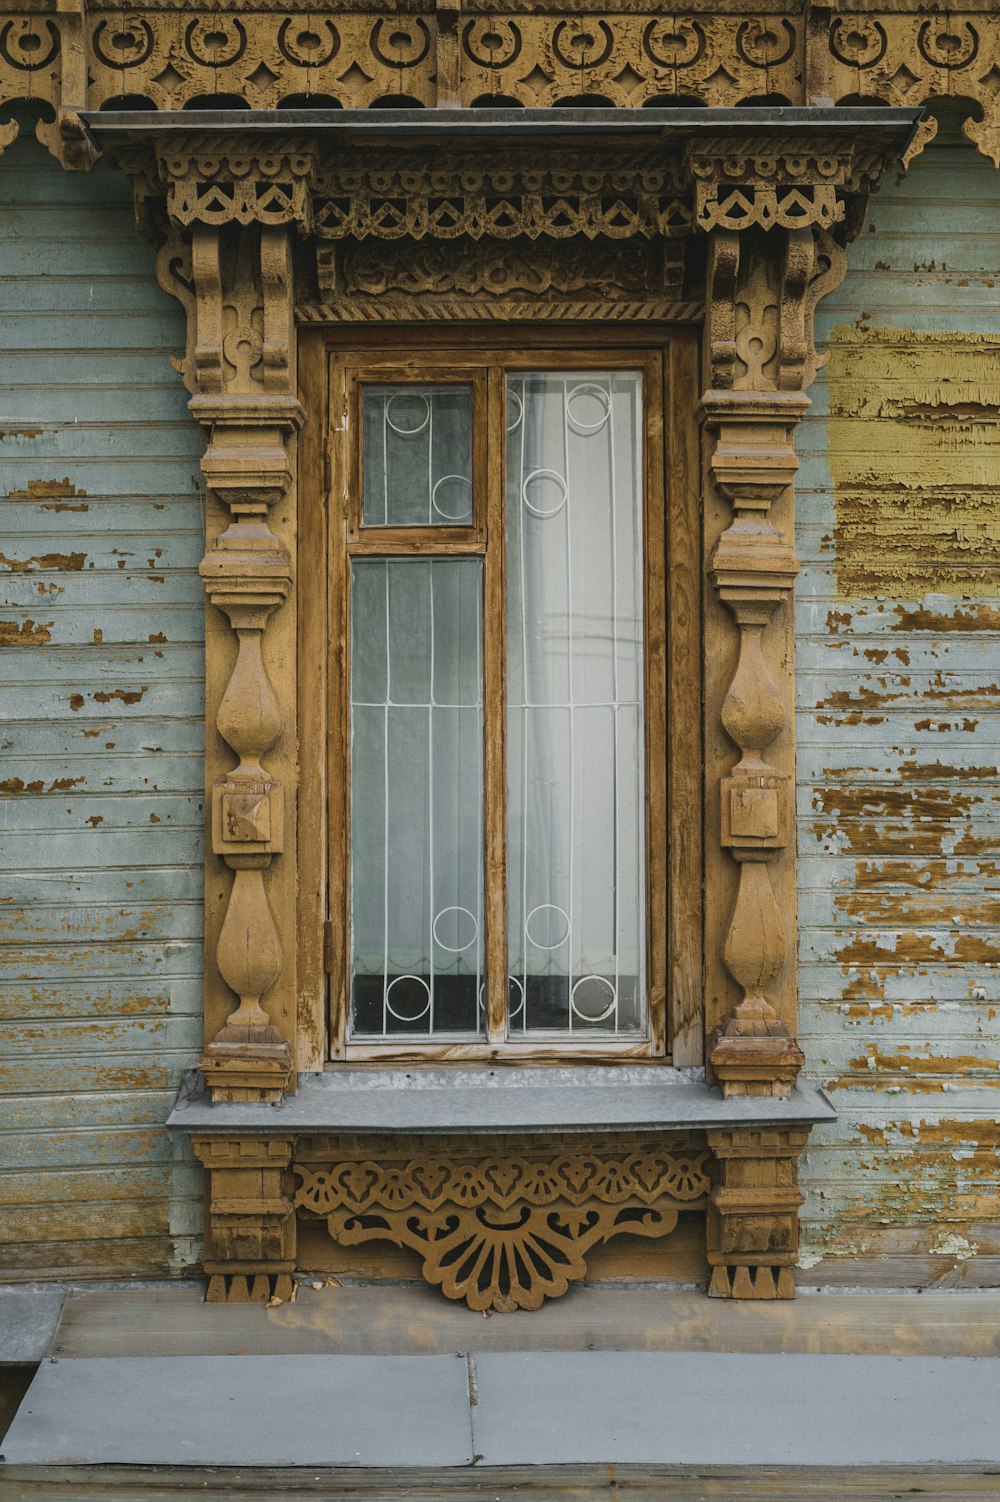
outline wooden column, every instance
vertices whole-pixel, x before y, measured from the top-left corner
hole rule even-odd
[[[794,549],[794,429],[809,404],[805,392],[819,364],[811,331],[817,301],[839,283],[846,265],[842,244],[869,164],[858,163],[852,142],[830,138],[819,156],[815,142],[704,141],[690,151],[695,224],[709,235],[704,382],[701,407],[706,443],[706,554],[715,595],[706,622],[707,807],[706,1018],[711,1067],[726,1095],[789,1095],[804,1059],[795,1040],[794,660],[793,587],[798,565]]]
[[[156,143],[156,167],[143,191],[162,191],[171,233],[161,255],[161,276],[189,308],[189,348],[184,370],[193,393],[190,407],[208,437],[202,468],[207,504],[207,546],[200,570],[211,609],[206,632],[206,771],[210,841],[206,862],[205,1050],[200,1064],[215,1101],[276,1101],[294,1085],[296,992],[295,867],[296,716],[295,685],[295,434],[304,417],[296,392],[292,235],[308,226],[311,155],[292,140],[269,141],[265,147],[171,136]]]
[[[857,196],[867,189],[875,165],[848,142],[830,137],[820,153],[810,141],[700,143],[688,156],[695,189],[695,224],[709,235],[702,416],[705,445],[705,546],[714,597],[708,601],[705,629],[706,779],[706,1028],[710,1071],[726,1096],[790,1096],[804,1059],[796,1039],[796,922],[793,589],[799,566],[794,547],[794,429],[810,404],[805,393],[820,363],[813,341],[813,318],[819,299],[839,284],[847,264],[842,243],[859,222]],[[797,1160],[808,1134],[800,1129],[743,1129],[708,1133],[715,1166],[706,1230],[713,1296],[793,1298],[798,1236]]]

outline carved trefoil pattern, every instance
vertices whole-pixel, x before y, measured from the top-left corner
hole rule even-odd
[[[452,1300],[464,1300],[473,1311],[535,1309],[586,1275],[586,1255],[595,1246],[623,1233],[661,1238],[675,1228],[680,1210],[703,1206],[709,1189],[708,1152],[703,1142],[673,1138],[666,1142],[619,1142],[612,1146],[593,1143],[560,1152],[550,1142],[516,1143],[505,1152],[470,1152],[439,1142],[408,1142],[405,1154],[383,1150],[376,1159],[363,1147],[344,1150],[331,1143],[329,1161],[316,1162],[325,1150],[317,1143],[292,1163],[299,1183],[294,1204],[310,1215],[324,1217],[330,1235],[343,1246],[384,1240],[419,1253],[424,1278]]]

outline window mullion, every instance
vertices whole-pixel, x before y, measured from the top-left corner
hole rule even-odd
[[[484,777],[487,939],[486,962],[486,1033],[491,1042],[503,1042],[507,1035],[507,995],[506,747],[505,483],[505,378],[502,370],[490,369],[488,376],[487,398],[486,465],[487,544],[484,596]]]

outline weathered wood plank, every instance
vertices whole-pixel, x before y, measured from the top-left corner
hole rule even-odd
[[[125,978],[64,981],[58,988],[52,987],[47,980],[0,982],[0,1019],[48,1017],[75,1017],[93,1019],[102,1017],[159,1016],[172,1012],[182,1015],[199,1015],[201,1004],[201,975],[190,976]]]
[[[609,1465],[600,1467],[486,1468],[440,1472],[285,1470],[155,1469],[111,1468],[7,1467],[12,1502],[91,1502],[96,1498],[121,1496],[131,1502],[174,1502],[195,1494],[206,1502],[231,1502],[232,1498],[255,1497],[301,1502],[316,1498],[356,1496],[375,1502],[406,1502],[410,1499],[445,1499],[449,1502],[483,1502],[483,1498],[516,1498],[520,1502],[620,1502],[733,1502],[745,1498],[753,1502],[890,1502],[907,1495],[921,1502],[985,1502],[996,1497],[996,1476],[987,1469],[880,1468],[784,1469],[675,1468]]]
[[[805,566],[797,595],[801,1036],[813,1075],[825,1082],[840,1113],[838,1122],[814,1134],[802,1173],[806,1191],[800,1278],[839,1284],[974,1286],[997,1275],[1000,1162],[993,1140],[1000,1038],[997,784],[1000,743],[996,665],[1000,612],[988,569],[961,582],[953,571],[964,536],[984,539],[995,516],[996,423],[988,408],[1000,368],[1000,289],[995,238],[1000,220],[993,175],[954,147],[929,150],[901,184],[888,185],[871,206],[876,233],[860,237],[849,252],[854,270],[820,313],[820,330],[843,353],[816,383],[814,405],[800,429],[797,545]],[[900,588],[845,586],[844,563],[860,546],[848,514],[851,486],[868,475],[886,519],[899,514]],[[931,560],[927,595],[911,599],[905,576],[906,551],[921,568]],[[922,530],[916,518],[950,506],[952,538]],[[872,467],[886,444],[898,448],[898,463],[878,480]],[[897,332],[865,340],[866,327]]]
[[[4,1277],[160,1275],[194,1259],[196,1172],[162,1129],[175,1080],[200,1043],[203,604],[196,572],[204,528],[197,466],[202,443],[169,357],[184,345],[183,314],[155,284],[152,251],[135,237],[127,182],[102,165],[94,174],[66,174],[27,134],[0,161],[0,216],[5,248],[0,304],[5,351],[0,440],[4,764],[0,778],[0,1004],[4,1057],[0,1129]]]
[[[258,1355],[360,1354],[383,1355],[435,1355],[454,1351],[645,1350],[749,1353],[970,1356],[1000,1356],[1000,1293],[984,1293],[974,1300],[958,1301],[944,1293],[887,1297],[802,1295],[797,1301],[748,1302],[721,1306],[695,1291],[636,1288],[628,1291],[580,1285],[562,1300],[544,1305],[529,1320],[498,1317],[485,1321],[461,1304],[444,1301],[422,1282],[376,1288],[352,1285],[312,1288],[308,1279],[300,1284],[295,1304],[278,1307],[202,1305],[199,1288],[158,1291],[81,1292],[68,1295],[52,1347],[63,1357],[142,1357],[237,1354],[250,1348]]]

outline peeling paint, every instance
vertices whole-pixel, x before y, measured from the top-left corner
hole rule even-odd
[[[0,553],[0,562],[15,573],[28,572],[34,565],[37,569],[65,572],[73,572],[82,570],[86,561],[86,554],[81,552],[67,554],[53,553],[34,555],[24,560],[12,559]]]
[[[996,670],[1000,643],[1000,297],[981,292],[963,300],[942,292],[940,239],[950,235],[957,259],[983,270],[969,285],[1000,284],[989,268],[1000,242],[1000,202],[992,169],[971,179],[967,155],[930,147],[898,193],[887,185],[878,205],[890,204],[898,267],[938,265],[915,282],[908,270],[846,280],[829,304],[831,364],[817,382],[815,410],[804,422],[795,542],[804,564],[798,605],[800,1032],[810,1074],[829,1089],[842,1115],[835,1127],[813,1134],[803,1168],[803,1242],[818,1281],[927,1286],[995,1285],[1000,1256],[1000,742]],[[865,272],[872,264],[859,242],[848,253]],[[875,294],[879,305],[867,313],[860,299]]]
[[[70,482],[68,476],[60,480],[30,480],[26,489],[9,491],[8,499],[16,501],[55,502],[55,505],[44,505],[43,509],[57,510],[87,511],[88,506],[70,506],[62,503],[71,500],[76,500],[87,496],[86,490],[78,488]]]
[[[830,465],[834,480],[836,569],[839,591],[846,596],[920,597],[925,594],[1000,594],[1000,508],[996,505],[1000,466],[1000,339],[959,330],[945,333],[899,328],[838,325],[829,336]]]
[[[899,604],[893,608],[897,618],[890,627],[893,631],[946,633],[954,632],[1000,631],[1000,608],[981,603],[966,604],[950,614],[921,605],[911,607]]]
[[[113,691],[96,691],[92,696],[95,702],[102,704],[106,704],[114,700],[118,700],[127,705],[132,705],[141,701],[148,689],[148,685],[143,684],[138,690],[131,690],[117,689]]]
[[[0,647],[31,647],[45,645],[51,641],[51,630],[54,625],[54,621],[36,624],[33,619],[25,618],[20,621],[0,620]]]

